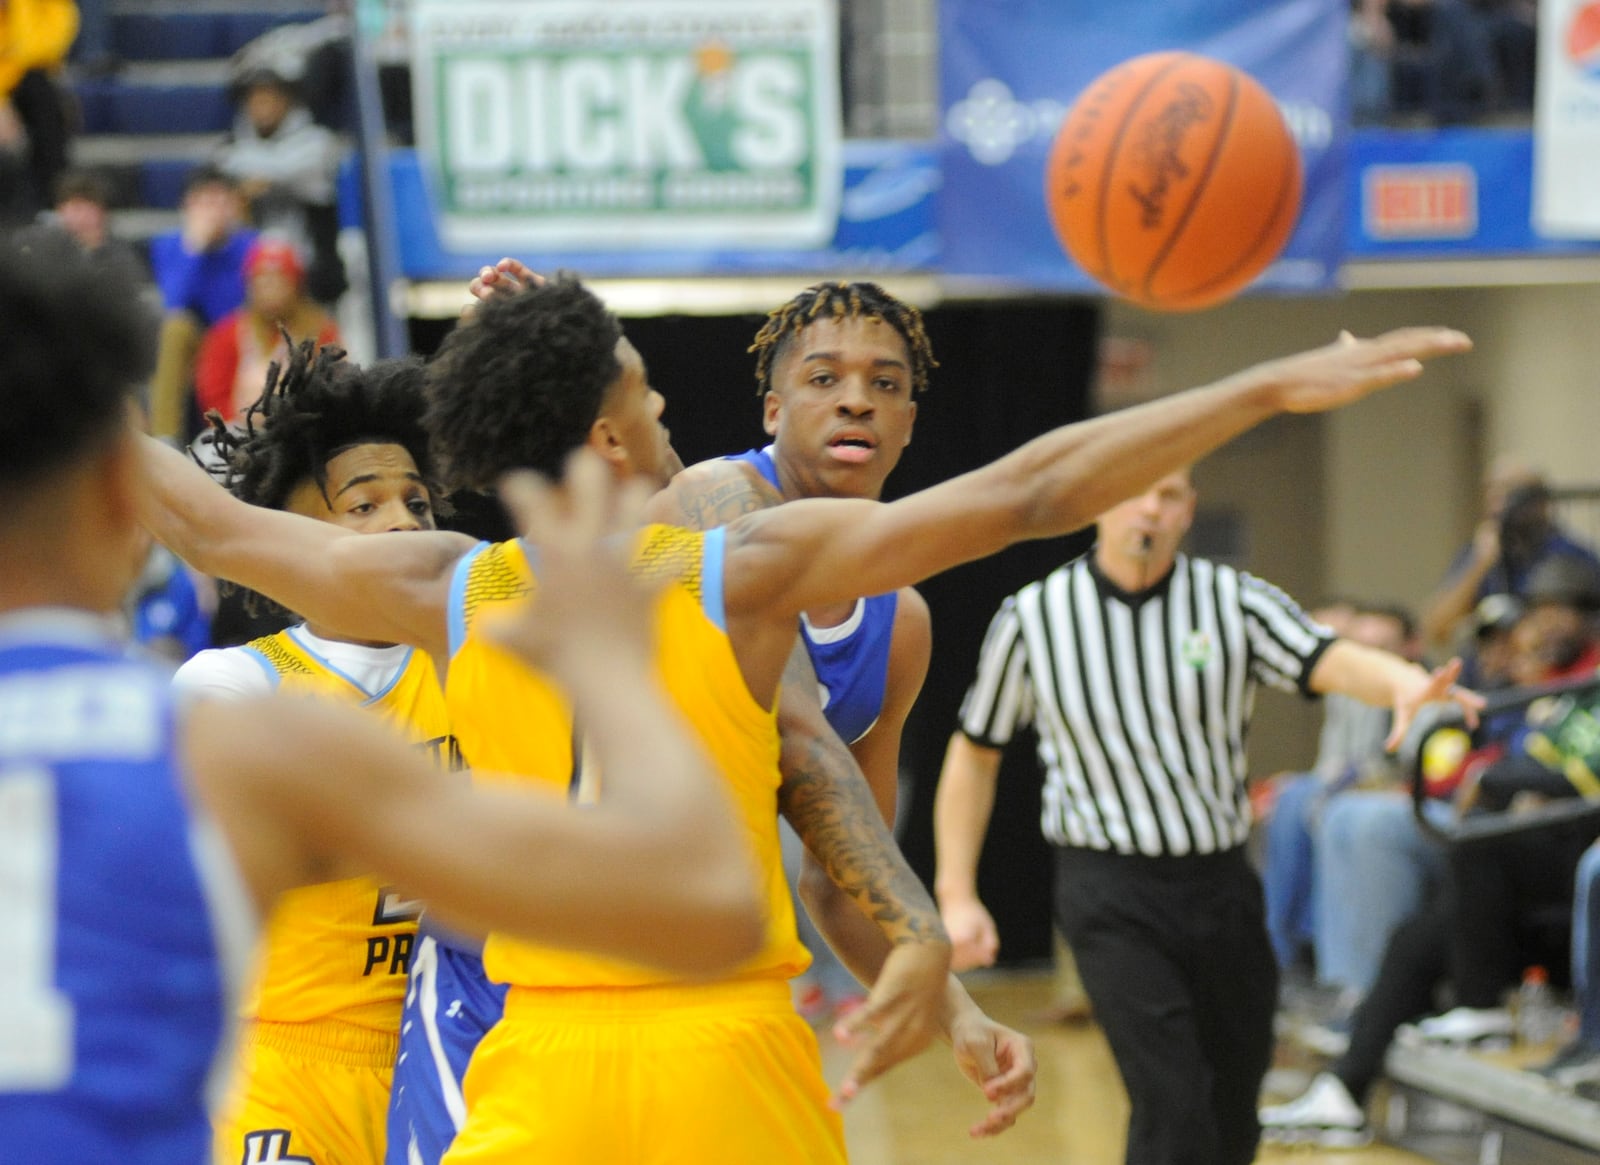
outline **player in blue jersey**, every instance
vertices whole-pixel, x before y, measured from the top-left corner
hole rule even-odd
[[[607,799],[582,815],[527,790],[442,780],[433,766],[364,715],[345,709],[272,697],[187,711],[173,706],[167,676],[134,659],[110,632],[146,547],[136,517],[146,488],[129,394],[148,358],[136,295],[84,270],[49,268],[0,252],[0,934],[0,1158],[93,1165],[197,1165],[208,1158],[207,1088],[227,1026],[229,989],[256,920],[282,889],[363,871],[385,877],[469,925],[509,927],[567,944],[708,974],[746,958],[763,935],[745,847],[711,769],[660,693],[648,660],[652,607],[597,539],[625,524],[597,463],[579,465],[561,496],[523,482],[509,490],[541,552],[541,598],[499,627],[502,645],[556,672],[581,704],[608,775]]]

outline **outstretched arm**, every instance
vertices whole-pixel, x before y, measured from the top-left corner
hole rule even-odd
[[[1422,360],[1469,349],[1466,335],[1443,328],[1412,328],[1364,341],[1346,336],[1328,346],[1256,366],[1209,386],[1051,431],[989,465],[885,506],[859,501],[800,501],[742,518],[731,525],[725,585],[729,616],[751,618],[762,612],[799,610],[859,594],[884,593],[1023,540],[1057,536],[1077,529],[1166,474],[1191,463],[1269,417],[1284,412],[1316,412],[1336,408],[1421,374]]]
[[[1461,708],[1469,725],[1476,726],[1479,711],[1485,706],[1482,696],[1454,684],[1461,671],[1461,660],[1455,659],[1430,672],[1394,654],[1342,638],[1333,642],[1321,655],[1309,676],[1309,687],[1318,693],[1341,693],[1368,704],[1393,709],[1391,730],[1384,747],[1392,751],[1398,747],[1422,705],[1434,702],[1452,702]]]
[[[720,780],[655,678],[651,653],[651,600],[633,585],[620,558],[596,548],[596,535],[618,528],[604,499],[605,471],[596,463],[572,472],[576,501],[568,512],[549,495],[520,496],[519,507],[539,535],[541,586],[538,598],[487,629],[501,644],[559,678],[591,730],[608,782],[599,804],[581,813],[525,784],[448,781],[370,717],[304,701],[204,705],[185,724],[188,759],[200,792],[231,838],[242,868],[263,902],[279,889],[357,871],[374,873],[427,899],[431,908],[470,928],[502,928],[543,941],[645,961],[687,973],[718,972],[755,953],[764,929],[754,864]]]
[[[162,543],[197,570],[254,589],[301,616],[351,639],[414,644],[442,661],[448,658],[446,613],[449,584],[454,565],[475,543],[467,536],[445,532],[359,534],[326,522],[246,504],[233,497],[187,456],[149,437],[140,440],[149,488],[142,500],[141,520]]]

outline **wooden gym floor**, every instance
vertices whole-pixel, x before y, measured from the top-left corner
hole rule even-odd
[[[958,1071],[947,1048],[939,1044],[864,1090],[845,1116],[852,1165],[1122,1165],[1127,1103],[1105,1043],[1094,1026],[1042,1023],[1039,1017],[1049,1003],[1054,985],[1049,973],[1005,974],[974,978],[968,985],[975,998],[997,1019],[1033,1036],[1039,1057],[1037,1102],[1011,1130],[990,1141],[972,1142],[965,1129],[983,1113],[983,1097]],[[1352,1152],[1264,1148],[1257,1161],[1287,1165],[1422,1165],[1427,1159],[1380,1145]],[[824,1064],[830,1083],[839,1079],[849,1062],[849,1053],[821,1031]]]

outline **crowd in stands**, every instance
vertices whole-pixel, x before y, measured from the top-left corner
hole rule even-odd
[[[1269,1139],[1355,1146],[1370,1138],[1363,1105],[1394,1039],[1464,1046],[1506,1044],[1519,1032],[1510,1003],[1522,981],[1550,982],[1571,993],[1571,1020],[1533,1066],[1556,1089],[1600,1099],[1600,898],[1600,808],[1600,732],[1600,559],[1552,517],[1552,494],[1542,480],[1520,464],[1502,459],[1487,475],[1484,519],[1427,604],[1421,628],[1434,650],[1464,656],[1472,685],[1493,697],[1479,726],[1445,725],[1425,738],[1409,770],[1384,750],[1385,723],[1364,723],[1330,699],[1314,772],[1274,778],[1263,827],[1264,879],[1274,948],[1286,975],[1285,1010],[1306,1019],[1303,1042],[1333,1059],[1302,1097],[1262,1110]],[[1419,653],[1424,642],[1403,612],[1338,603],[1317,613],[1351,637]]]
[[[8,0],[0,6],[0,228],[35,253],[87,261],[119,281],[143,287],[159,356],[145,400],[155,434],[185,443],[205,432],[207,413],[234,424],[260,391],[268,365],[301,338],[333,345],[341,340],[333,309],[349,284],[338,249],[337,173],[345,150],[339,131],[349,126],[346,4],[331,0],[327,19],[274,29],[238,51],[230,66],[234,126],[185,180],[176,228],[134,241],[113,236],[112,211],[132,201],[115,171],[73,163],[75,128],[80,119],[69,77],[105,77],[125,67],[114,49],[110,0]],[[154,547],[127,612],[137,637],[177,663],[210,643],[218,596],[208,580],[194,577],[160,547]],[[218,631],[244,635],[250,625],[230,616],[225,602]]]
[[[1537,0],[1352,0],[1350,85],[1352,117],[1357,126],[1402,121],[1444,126],[1507,115],[1523,119],[1531,114],[1534,94]]]

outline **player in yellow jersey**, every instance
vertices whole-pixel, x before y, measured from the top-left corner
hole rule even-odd
[[[1258,366],[1218,384],[1044,435],[992,465],[886,506],[869,501],[805,500],[753,513],[707,534],[647,528],[638,545],[647,568],[666,560],[689,587],[675,591],[658,646],[662,677],[705,741],[713,739],[757,850],[772,917],[763,949],[734,974],[705,985],[663,980],[614,964],[567,960],[536,947],[490,939],[490,970],[511,982],[505,1017],[480,1047],[467,1079],[468,1121],[447,1161],[824,1162],[843,1159],[842,1134],[827,1110],[814,1041],[787,1004],[785,981],[799,957],[777,854],[774,703],[802,610],[898,588],[1010,544],[1074,530],[1112,503],[1278,412],[1327,410],[1420,374],[1422,359],[1466,349],[1467,337],[1444,329],[1407,329],[1370,341],[1351,340]],[[475,636],[470,597],[488,605],[527,586],[526,559],[518,547],[478,549],[443,535],[351,538],[323,524],[232,505],[169,450],[147,445],[160,501],[148,514],[158,538],[203,569],[237,579],[352,635],[410,642],[451,663],[446,692],[468,762],[474,762],[471,732],[507,751],[548,756],[562,739],[537,727],[565,722],[561,710],[529,718],[523,695],[549,709],[559,701],[544,681]],[[430,430],[452,483],[483,486],[511,464],[557,472],[568,449],[588,444],[620,474],[656,475],[670,463],[660,401],[616,322],[578,282],[559,280],[480,307],[473,325],[456,332],[430,374]],[[884,1043],[854,1068],[839,1088],[842,1101],[908,1049]],[[894,992],[896,948],[873,990]],[[477,727],[465,715],[468,697],[479,699]],[[748,769],[727,773],[736,751]]]
[[[799,893],[820,932],[807,939],[815,973],[837,993],[875,983],[907,920],[919,903],[889,900],[857,864],[872,854],[873,808],[886,823],[895,820],[901,733],[928,668],[931,646],[929,610],[915,588],[806,612],[780,697],[780,812],[805,844]],[[822,282],[807,288],[770,313],[752,345],[769,447],[698,463],[675,475],[649,511],[657,520],[698,530],[721,525],[747,512],[803,497],[877,498],[911,438],[918,402],[936,364],[920,313],[873,283]],[[939,1011],[959,1064],[989,1093],[992,1108],[970,1130],[975,1137],[1000,1133],[1032,1103],[1035,1059],[1030,1040],[983,1015],[953,975],[945,985]],[[505,259],[479,273],[469,288],[478,300],[514,293],[543,279],[517,260]],[[916,1025],[922,1018],[907,1007],[885,1016],[881,996],[869,1008],[842,1012],[834,1032],[847,1041],[861,1028],[891,1035],[892,1024]],[[857,907],[843,884],[870,885],[876,908],[870,916]],[[842,967],[830,948],[839,950],[850,969]]]
[[[232,1094],[216,1116],[216,1165],[238,1165],[280,1158],[376,1165],[384,1159],[386,1115],[409,959],[416,939],[417,907],[397,890],[363,877],[296,889],[279,900],[267,922],[255,975],[241,1008],[241,1029]],[[313,360],[313,345],[301,344],[270,373],[262,396],[248,411],[239,431],[213,421],[214,444],[228,488],[245,502],[299,514],[361,533],[433,530],[436,490],[422,418],[422,365],[401,359],[360,369],[332,350]],[[240,647],[203,651],[179,669],[173,685],[185,699],[240,699],[278,691],[366,708],[434,762],[446,767],[458,756],[432,658],[410,646],[347,641],[318,626],[301,623]],[[254,615],[271,600],[249,594],[244,601]]]

